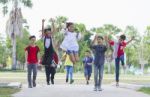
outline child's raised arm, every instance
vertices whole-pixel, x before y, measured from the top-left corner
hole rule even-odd
[[[133,41],[135,37],[134,36],[125,44],[128,44]]]
[[[97,34],[92,42],[91,46],[95,45],[96,43],[96,41],[98,36]]]
[[[55,22],[54,24],[55,20],[52,18],[50,18],[51,26],[51,31],[53,36],[53,33],[57,32],[56,31]]]
[[[44,25],[45,19],[42,19],[42,39],[45,35],[44,30]]]

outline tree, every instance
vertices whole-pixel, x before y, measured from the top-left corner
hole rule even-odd
[[[8,5],[11,1],[13,3],[13,7],[10,13],[9,18],[6,24],[6,32],[10,39],[11,39],[12,45],[12,58],[13,60],[12,69],[14,69],[15,71],[16,67],[16,38],[17,36],[22,37],[23,35],[22,30],[23,26],[23,22],[24,24],[25,22],[22,15],[21,8],[17,6],[19,5],[17,4],[24,4],[24,6],[28,7],[32,7],[32,3],[31,0],[0,0],[0,4],[1,3],[4,5],[3,10],[3,11],[4,14],[5,16],[8,11]]]
[[[126,51],[127,63],[128,64],[134,64],[135,66],[139,64],[139,61],[142,59],[141,56],[142,58],[141,53],[141,47],[138,46],[141,46],[140,41],[141,39],[140,34],[139,34],[137,29],[133,26],[126,26],[125,31],[124,32],[127,38],[128,41],[131,37],[133,37],[134,35],[135,38],[133,42],[129,44],[128,45],[125,50]]]

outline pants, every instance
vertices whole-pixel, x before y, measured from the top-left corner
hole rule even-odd
[[[54,76],[56,72],[55,67],[47,66],[45,66],[46,79],[47,83],[49,83],[51,78],[51,83],[53,80],[54,82]]]
[[[84,67],[84,74],[86,78],[87,76],[89,81],[92,73],[92,66],[88,66],[90,67]]]
[[[116,82],[119,82],[119,76],[120,64],[120,60],[122,64],[124,67],[124,55],[121,56],[116,58],[115,61],[115,70],[116,78]]]
[[[70,74],[70,79],[71,81],[73,78],[73,66],[66,66],[66,79],[68,79],[69,77]]]
[[[27,65],[28,75],[28,85],[32,87],[32,80],[33,82],[33,84],[36,80],[37,72],[37,64],[29,64]],[[33,79],[31,77],[33,71]]]
[[[95,87],[101,88],[101,85],[103,77],[104,65],[103,63],[102,65],[96,66],[98,65],[94,65],[94,77]]]

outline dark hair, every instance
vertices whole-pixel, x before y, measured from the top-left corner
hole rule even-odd
[[[91,53],[90,50],[86,50],[85,52]]]
[[[96,37],[99,38],[103,40],[103,37],[101,36]]]
[[[66,24],[66,28],[67,28],[75,23],[69,22],[67,23]]]
[[[37,38],[33,35],[29,37],[29,41],[30,40],[33,38]]]
[[[126,36],[125,35],[121,35],[120,38],[120,39],[125,40],[126,40]]]
[[[51,28],[46,28],[45,30],[44,28],[44,33],[48,32],[46,31],[51,31]]]

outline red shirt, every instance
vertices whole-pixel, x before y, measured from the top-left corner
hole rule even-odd
[[[29,46],[25,48],[25,51],[29,52],[28,53],[27,60],[28,64],[34,64],[38,63],[38,59],[37,55],[40,50],[38,46],[33,46],[35,47],[31,46]]]
[[[118,57],[119,57],[124,54],[124,48],[126,47],[127,43],[124,41],[118,45],[117,56]],[[115,42],[111,40],[110,39],[109,44],[113,46],[115,43]]]

